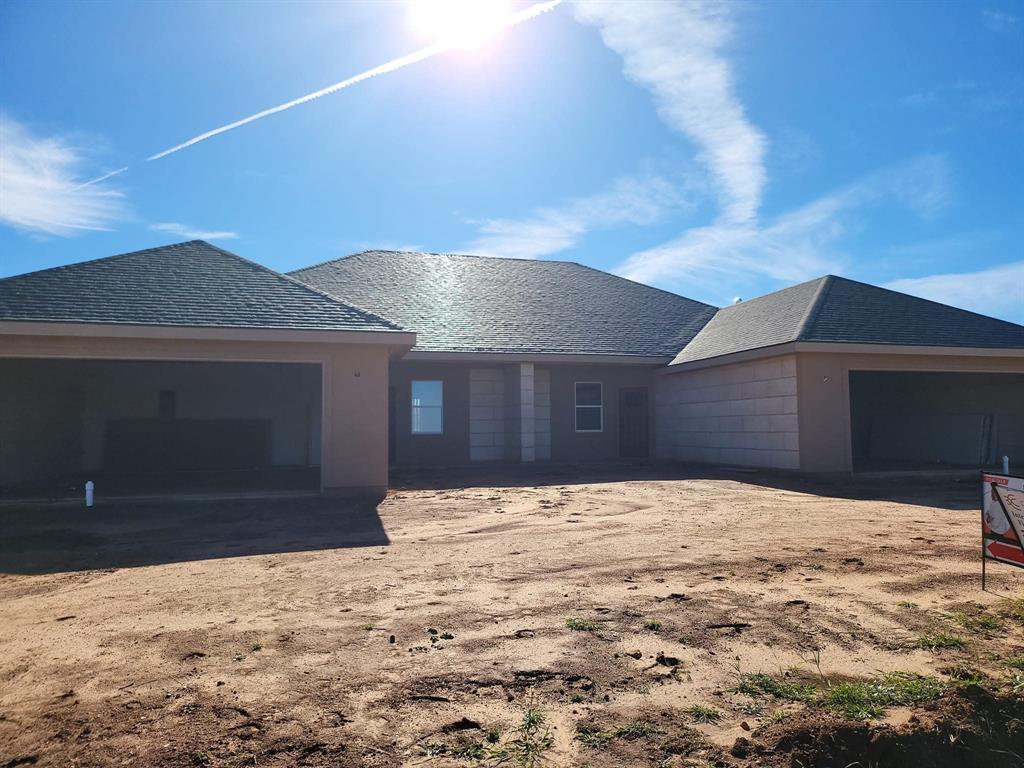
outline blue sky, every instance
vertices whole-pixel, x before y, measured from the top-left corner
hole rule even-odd
[[[1024,1],[926,3],[774,3],[572,2],[511,28],[477,49],[449,51],[239,128],[150,163],[145,158],[205,131],[322,88],[435,42],[411,23],[409,3],[40,3],[9,0],[0,5],[0,276],[200,237],[282,271],[375,246],[574,260],[720,305],[833,272],[1024,323]],[[126,165],[128,171],[86,188],[80,184]]]

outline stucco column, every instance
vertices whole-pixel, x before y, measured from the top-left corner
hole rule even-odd
[[[519,368],[519,428],[520,462],[535,462],[535,406],[534,363],[520,363]]]

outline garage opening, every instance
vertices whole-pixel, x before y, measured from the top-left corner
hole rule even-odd
[[[875,471],[949,468],[960,469],[998,466],[1003,455],[1009,455],[1012,466],[1024,463],[1024,374],[879,371],[851,371],[849,382],[853,471]]]
[[[321,373],[320,364],[11,359],[0,359],[0,497],[41,496],[56,498],[78,495],[86,480],[94,480],[99,495],[295,491],[320,490],[321,417]]]

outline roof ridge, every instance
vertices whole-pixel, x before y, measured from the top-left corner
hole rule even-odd
[[[835,276],[829,274],[817,279],[820,281],[815,291],[814,295],[809,303],[799,324],[798,324],[794,340],[798,340],[802,339],[806,331],[817,317],[825,297],[829,291]]]
[[[202,240],[190,241],[201,243],[221,253],[235,258],[259,270],[263,271],[301,288],[325,298],[338,305],[355,310],[368,318],[376,320],[391,326],[395,330],[405,330],[403,327],[393,321],[371,312],[342,299],[301,281],[287,274],[279,272],[228,250]]]
[[[119,259],[155,251],[198,243],[210,244],[200,240],[189,240],[122,253],[53,266],[0,278],[0,282],[52,272],[104,262],[113,261]]]
[[[538,259],[532,259],[513,257],[488,256],[477,254],[442,253],[422,251],[375,249],[369,249],[352,254],[325,261],[295,270],[288,274],[299,273],[360,256],[374,253],[387,254],[407,254],[431,256],[525,262],[533,263],[563,264],[585,269],[635,285],[658,292],[711,309],[718,311],[719,307],[661,288],[627,278],[617,274],[572,260]]]
[[[431,256],[457,258],[482,259],[501,261],[511,261],[536,263],[569,264],[580,266],[585,266],[569,260],[553,259],[533,259],[521,257],[491,256],[480,254],[470,254],[446,252],[440,252],[405,250],[379,249],[368,249],[358,252],[323,261],[291,271],[289,274],[306,271],[314,269],[348,259],[371,254],[406,254],[422,256]]]

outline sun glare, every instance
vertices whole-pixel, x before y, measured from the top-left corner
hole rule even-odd
[[[411,0],[409,12],[411,25],[417,33],[429,39],[433,42],[460,48],[478,48],[494,37],[503,27],[505,22],[512,13],[512,4],[506,0]]]

